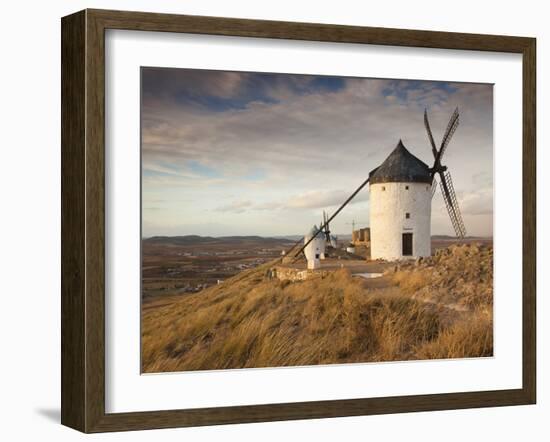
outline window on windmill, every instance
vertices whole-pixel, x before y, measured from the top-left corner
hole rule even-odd
[[[409,190],[409,186],[407,184],[405,187],[406,190]]]
[[[410,219],[410,213],[407,212],[405,215],[406,220],[407,219]]]
[[[386,190],[385,186],[382,186],[382,191],[385,191]]]

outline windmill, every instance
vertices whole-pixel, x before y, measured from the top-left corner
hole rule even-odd
[[[323,211],[323,219],[321,224],[325,238],[326,244],[329,245],[331,244],[330,228],[329,226],[328,217],[325,211]]]
[[[304,243],[290,259],[294,261],[300,257],[302,252],[321,234],[325,234],[329,224],[355,197],[365,186],[369,183],[370,203],[370,227],[371,247],[370,258],[390,261],[398,259],[431,256],[431,202],[437,185],[436,174],[439,175],[439,181],[446,208],[457,237],[462,240],[467,233],[459,208],[450,173],[442,163],[442,158],[459,123],[458,107],[452,115],[444,134],[439,148],[437,150],[429,124],[427,110],[424,114],[424,121],[434,158],[433,168],[429,166],[411,153],[400,140],[395,148],[379,166],[370,171],[368,176],[328,219],[324,218],[322,225],[314,232],[304,238]],[[301,241],[298,241],[289,251],[296,249]]]
[[[335,235],[331,235],[329,224],[329,215],[324,210],[323,212],[323,220],[321,224],[321,225],[323,229],[323,233],[325,237],[325,241],[328,248],[329,247],[336,248],[338,239]]]
[[[457,238],[463,239],[466,234],[466,229],[462,218],[453,184],[451,175],[446,166],[442,165],[442,158],[459,123],[459,114],[457,107],[451,117],[443,136],[439,150],[436,147],[429,123],[427,109],[424,113],[424,122],[434,157],[434,164],[431,169],[432,179],[432,197],[437,187],[435,175],[439,174],[439,182],[445,205]]]

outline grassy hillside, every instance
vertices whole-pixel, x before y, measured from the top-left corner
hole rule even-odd
[[[441,319],[447,317],[446,323],[434,341],[424,344],[418,351],[418,358],[445,358],[483,356],[492,356],[493,326],[493,251],[492,246],[473,244],[466,246],[451,246],[445,249],[438,250],[435,256],[417,263],[401,266],[392,276],[404,295],[416,300],[433,305],[439,310]]]
[[[340,270],[325,278],[292,283],[263,278],[268,265],[240,274],[218,286],[162,304],[145,305],[142,318],[142,371],[149,372],[305,365],[432,358],[491,356],[492,352],[492,284],[492,251],[489,247],[465,246],[441,254],[418,265],[401,266],[385,276],[386,286],[378,289],[369,288],[365,280],[351,276],[346,270]],[[451,303],[444,297],[446,283],[453,296]],[[473,298],[457,289],[468,286]]]

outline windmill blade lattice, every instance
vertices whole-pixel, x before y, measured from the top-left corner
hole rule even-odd
[[[444,133],[439,150],[435,149],[435,144],[428,119],[427,110],[424,113],[424,122],[434,157],[434,163],[431,169],[432,180],[432,199],[438,186],[434,175],[439,174],[440,178],[439,182],[445,205],[455,232],[457,237],[461,239],[466,235],[466,230],[459,207],[451,176],[446,167],[441,162],[443,156],[449,144],[451,139],[459,124],[459,113],[458,108],[455,108]]]
[[[441,145],[439,152],[439,159],[440,161],[451,139],[459,124],[459,115],[457,107],[452,115],[445,132]]]
[[[451,176],[449,172],[445,170],[445,172],[440,173],[440,185],[444,201],[454,229],[456,236],[462,239],[466,236],[466,230],[460,211]]]

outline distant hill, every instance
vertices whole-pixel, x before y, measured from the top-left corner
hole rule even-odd
[[[276,238],[256,236],[229,236],[217,237],[193,235],[187,235],[183,236],[156,236],[144,239],[142,241],[148,244],[171,245],[188,245],[221,244],[235,243],[237,244],[248,243],[256,243],[279,244],[288,240],[280,238]]]
[[[183,236],[155,236],[143,239],[143,242],[152,245],[167,245],[190,246],[198,245],[237,244],[261,244],[272,245],[297,241],[303,236],[294,235],[270,237],[264,237],[255,235],[245,236],[226,236],[218,237],[194,235],[185,235]],[[442,241],[449,241],[456,240],[456,236],[444,235],[433,235],[431,240]],[[481,237],[470,236],[463,238],[466,240],[482,240],[493,239],[490,237]],[[338,235],[339,241],[348,241],[351,237],[348,235]]]

